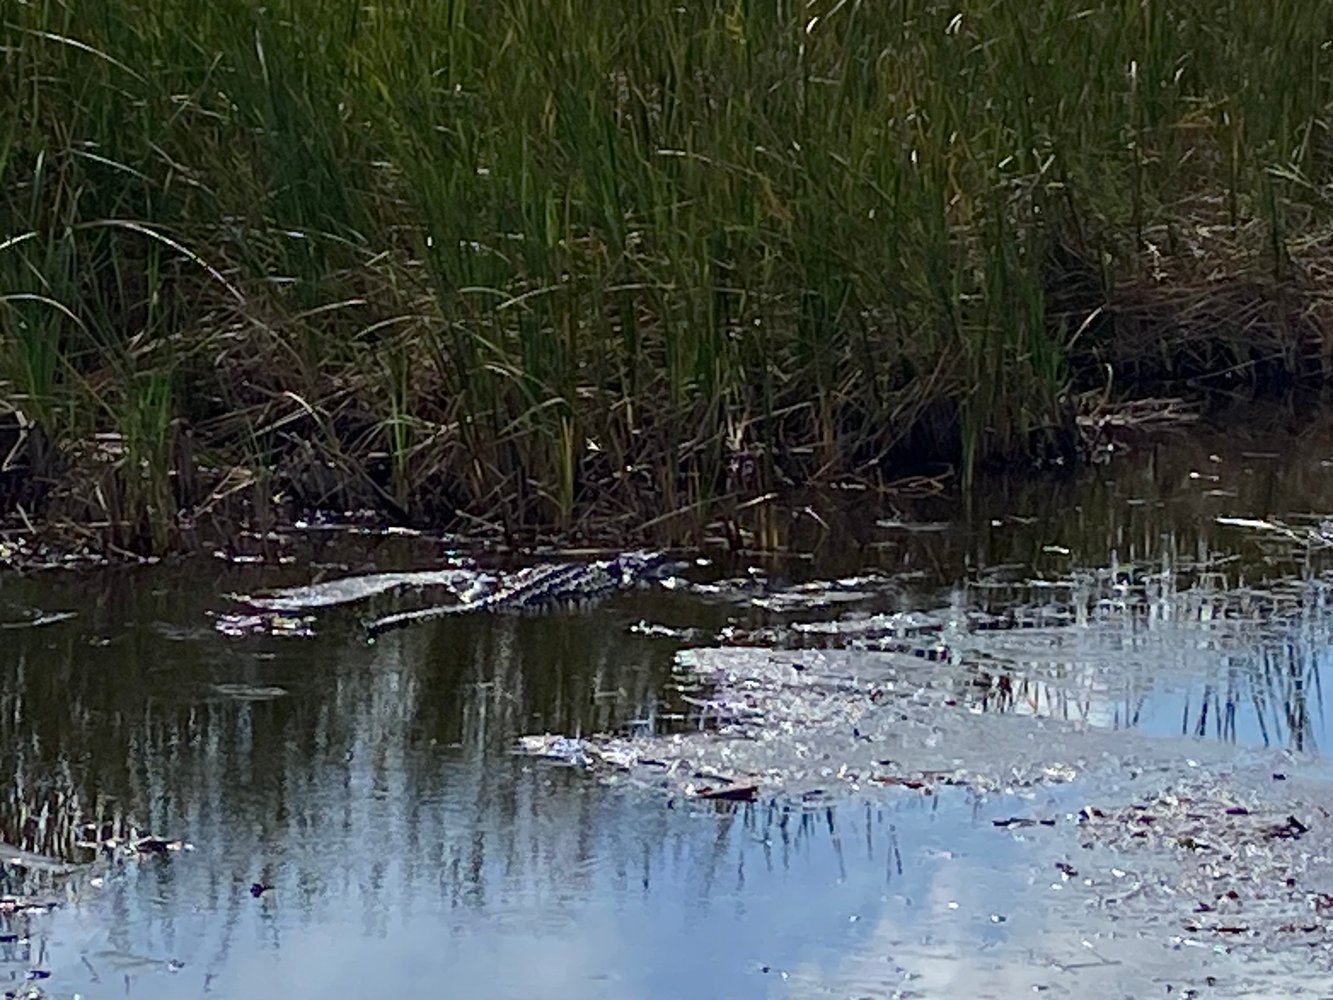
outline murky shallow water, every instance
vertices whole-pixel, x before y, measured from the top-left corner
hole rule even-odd
[[[87,810],[132,812],[147,829],[188,839],[194,850],[118,864],[98,876],[71,879],[53,913],[0,917],[0,984],[40,986],[49,996],[191,996],[744,997],[1143,996],[1196,988],[1217,996],[1325,995],[1333,976],[1317,893],[1333,890],[1324,814],[1333,776],[1322,753],[1330,720],[1321,685],[1333,627],[1325,612],[1324,555],[1215,522],[1216,516],[1277,517],[1302,527],[1333,506],[1333,437],[1328,424],[1284,419],[1162,441],[1078,477],[989,481],[963,511],[938,501],[900,508],[859,497],[796,526],[794,544],[817,554],[754,563],[774,591],[789,583],[874,571],[879,579],[866,601],[792,610],[654,588],[588,610],[538,617],[458,616],[365,644],[362,607],[320,610],[309,635],[223,634],[217,617],[237,610],[223,595],[368,569],[423,568],[441,553],[405,539],[366,543],[354,564],[334,538],[293,542],[296,566],[268,568],[199,561],[177,568],[1,579],[0,754],[14,783],[0,809],[12,834],[25,803],[73,793]],[[913,611],[989,611],[1069,600],[1058,588],[1082,570],[1138,582],[1169,569],[1174,615],[1103,615],[1089,625],[953,636],[956,663],[904,657],[897,675],[923,705],[921,747],[972,772],[1012,773],[1020,741],[1033,764],[1087,758],[1072,781],[916,788],[865,783],[805,802],[766,787],[754,804],[703,803],[511,753],[520,733],[617,731],[680,707],[669,687],[680,642],[631,628],[638,622],[740,636],[783,623]],[[1310,828],[1296,849],[1254,827],[1231,853],[1296,881],[1280,904],[1320,929],[1277,931],[1254,916],[1259,891],[1245,888],[1243,935],[1191,914],[1211,888],[1239,884],[1240,864],[1180,854],[1180,841],[1121,841],[1078,822],[1079,808],[1157,802],[1158,791],[1202,786]],[[696,578],[756,577],[740,562],[698,571]],[[788,791],[829,783],[816,767]],[[1053,825],[993,825],[1010,818],[1051,820]]]

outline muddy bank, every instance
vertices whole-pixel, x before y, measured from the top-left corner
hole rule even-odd
[[[1163,490],[1167,477],[1196,472],[1200,508],[1215,477],[1260,472],[1275,438],[1295,437],[1312,456],[1330,436],[1328,411],[1294,402],[1237,405],[1196,420],[1199,410],[1165,398],[1121,407],[1096,405],[1081,425],[1083,460],[1057,464],[1036,475],[1029,460],[986,468],[971,488],[963,489],[954,467],[929,475],[885,479],[874,476],[836,476],[805,487],[798,476],[765,491],[755,483],[673,512],[655,508],[602,521],[594,514],[567,529],[523,527],[457,512],[458,517],[398,518],[366,498],[344,507],[297,502],[273,477],[234,476],[197,517],[183,516],[175,523],[169,550],[117,541],[113,524],[90,513],[36,516],[37,508],[25,504],[0,527],[0,565],[11,569],[82,568],[153,562],[166,555],[207,555],[237,565],[298,566],[308,558],[320,563],[332,549],[350,569],[395,572],[404,567],[428,569],[432,560],[463,554],[509,559],[511,565],[564,553],[589,558],[643,544],[668,545],[683,555],[700,552],[726,559],[747,553],[831,557],[853,571],[865,563],[865,551],[893,544],[881,527],[948,524],[970,531],[983,526],[982,517],[1017,524],[1011,504],[1040,508],[1049,494],[1069,495],[1081,470],[1127,482],[1137,479],[1147,491]],[[1295,468],[1279,472],[1298,495],[1310,493],[1309,474]],[[944,532],[943,545],[957,549],[955,532]],[[1114,499],[1106,488],[1094,502],[1101,507]]]
[[[694,547],[714,543],[733,549],[785,547],[791,510],[807,506],[803,493],[842,488],[899,501],[940,494],[957,499],[962,463],[961,413],[954,403],[934,407],[872,462],[853,454],[837,461],[815,460],[811,445],[758,445],[739,450],[719,449],[715,467],[701,469],[691,461],[674,470],[667,454],[645,453],[625,467],[609,467],[598,451],[580,458],[567,509],[553,512],[548,497],[511,486],[531,473],[520,467],[477,497],[465,478],[436,476],[415,484],[409,496],[396,489],[383,453],[357,454],[357,441],[368,432],[359,423],[334,432],[334,442],[297,436],[257,460],[219,465],[203,464],[199,452],[234,450],[230,442],[207,442],[183,425],[173,427],[169,467],[129,467],[125,443],[115,433],[63,444],[65,454],[30,428],[0,421],[0,446],[11,458],[0,481],[0,563],[19,568],[135,562],[220,548],[239,553],[252,549],[255,539],[313,524],[355,526],[365,530],[410,530],[514,548],[550,545],[611,547],[647,543]],[[1189,426],[1197,421],[1204,399],[1155,394],[1160,385],[1146,385],[1140,397],[1120,402],[1103,388],[1069,396],[1036,428],[1006,436],[1009,444],[989,450],[979,468],[1067,469],[1107,461],[1157,432]]]

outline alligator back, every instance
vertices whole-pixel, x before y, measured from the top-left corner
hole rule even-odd
[[[656,577],[670,564],[667,553],[655,550],[635,550],[619,554],[611,559],[585,563],[565,562],[538,564],[503,575],[490,591],[472,599],[390,615],[367,623],[372,637],[395,628],[416,622],[444,616],[471,612],[536,611],[594,600]]]

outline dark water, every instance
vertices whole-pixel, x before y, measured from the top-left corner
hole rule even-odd
[[[675,801],[509,752],[520,733],[614,730],[663,710],[676,642],[631,633],[639,619],[672,625],[756,625],[771,615],[658,589],[591,609],[541,617],[461,616],[365,643],[359,607],[320,611],[311,636],[223,635],[216,618],[237,608],[223,595],[368,568],[423,566],[438,553],[430,544],[299,539],[288,546],[295,564],[262,568],[202,559],[181,566],[0,579],[0,732],[10,829],[43,801],[75,799],[87,813],[129,812],[143,827],[188,840],[193,850],[114,865],[97,882],[72,879],[66,904],[50,914],[4,918],[19,941],[0,940],[0,984],[41,968],[47,995],[162,997],[697,997],[1129,995],[1207,976],[1221,957],[1116,927],[1062,890],[1049,843],[996,831],[992,818],[1070,809],[1104,788],[1071,784],[981,797],[959,787],[928,796],[895,788],[804,808],[769,798],[736,807]],[[986,709],[1082,721],[1099,732],[1129,729],[1158,739],[1167,760],[1233,746],[1237,761],[1280,749],[1299,751],[1292,765],[1320,775],[1330,718],[1321,687],[1333,627],[1325,624],[1322,555],[1214,523],[1217,516],[1279,517],[1304,526],[1333,506],[1333,439],[1328,422],[1283,413],[1143,444],[1111,465],[1064,477],[1015,476],[984,481],[967,503],[844,497],[820,509],[827,525],[793,519],[793,555],[755,562],[774,580],[797,581],[875,568],[893,577],[892,608],[1049,601],[1038,582],[1066,580],[1074,569],[1178,571],[1191,594],[1257,593],[1258,617],[1213,620],[1207,599],[1179,618],[1080,630],[1036,646],[1012,633],[975,652],[1008,665],[1018,695]],[[1235,996],[1267,994],[1229,966],[1221,973]],[[908,530],[876,521],[945,522],[943,530]],[[1294,970],[1255,966],[1256,984]],[[73,614],[71,618],[26,628],[35,614]],[[701,573],[744,571],[744,561]]]

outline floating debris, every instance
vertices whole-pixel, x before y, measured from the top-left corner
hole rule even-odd
[[[288,638],[308,638],[315,634],[314,628],[315,618],[311,616],[294,616],[276,612],[263,612],[250,614],[219,614],[215,620],[215,627],[218,632],[229,637],[242,637],[254,635],[266,635]]]
[[[134,852],[143,855],[160,855],[194,849],[191,845],[180,839],[168,839],[158,836],[149,835],[141,837],[125,845],[126,849],[132,848]]]
[[[1215,519],[1217,524],[1258,532],[1270,538],[1312,548],[1333,548],[1333,521],[1323,520],[1315,527],[1295,527],[1275,520],[1238,517],[1220,516]]]
[[[692,627],[674,627],[641,620],[629,626],[628,631],[632,634],[653,638],[660,638],[683,642],[698,642],[706,640],[707,634],[705,630]]]
[[[0,843],[0,864],[7,868],[15,868],[30,872],[38,872],[53,876],[63,876],[73,874],[83,870],[83,865],[69,863],[53,857],[22,849],[6,843]]]
[[[1057,822],[1051,818],[1038,819],[1027,817],[1011,817],[1006,819],[998,819],[992,820],[992,825],[999,828],[1019,828],[1041,826],[1052,827]]]
[[[1286,795],[1276,801],[1262,766],[1239,771],[1230,765],[1214,774],[1186,776],[1175,769],[1162,767],[1156,789],[1126,806],[1085,807],[1077,812],[1078,838],[1085,857],[1079,886],[1102,907],[1113,907],[1121,919],[1133,919],[1138,927],[1182,928],[1195,938],[1173,937],[1179,945],[1209,947],[1209,942],[1224,939],[1257,953],[1283,946],[1283,937],[1299,933],[1305,945],[1333,950],[1333,923],[1326,914],[1333,909],[1333,896],[1326,894],[1327,861],[1333,841],[1325,822],[1327,811],[1319,802],[1326,799],[1329,787],[1322,782],[1312,788],[1313,802]],[[1070,880],[1081,873],[1063,861],[1058,867]]]
[[[285,687],[253,685],[238,683],[216,683],[209,686],[211,691],[226,698],[241,701],[269,701],[287,696],[289,692]]]
[[[107,967],[122,973],[133,973],[159,971],[174,974],[185,968],[185,963],[176,959],[159,959],[124,951],[105,949],[86,956],[88,968],[96,973],[98,966]]]
[[[718,786],[706,785],[686,790],[696,798],[723,801],[748,802],[757,800],[760,786],[756,783],[738,783]]]
[[[664,584],[672,589],[685,591],[708,600],[736,604],[778,614],[822,609],[840,605],[864,603],[900,594],[902,589],[902,578],[877,572],[824,580],[816,580],[793,583],[775,582],[761,569],[753,567],[747,575],[712,581],[692,582],[675,577]]]
[[[580,739],[557,735],[546,734],[541,736],[531,735],[520,737],[518,747],[520,753],[579,767],[590,767],[595,759],[587,743]]]
[[[13,895],[0,895],[0,914],[37,913],[47,913],[65,903],[64,897],[49,896]]]
[[[884,529],[917,533],[935,533],[947,531],[952,527],[952,522],[915,522],[899,518],[876,520],[876,526]]]
[[[77,612],[71,611],[63,612],[35,612],[31,617],[10,621],[0,622],[0,629],[10,630],[35,628],[70,620],[78,617]]]

